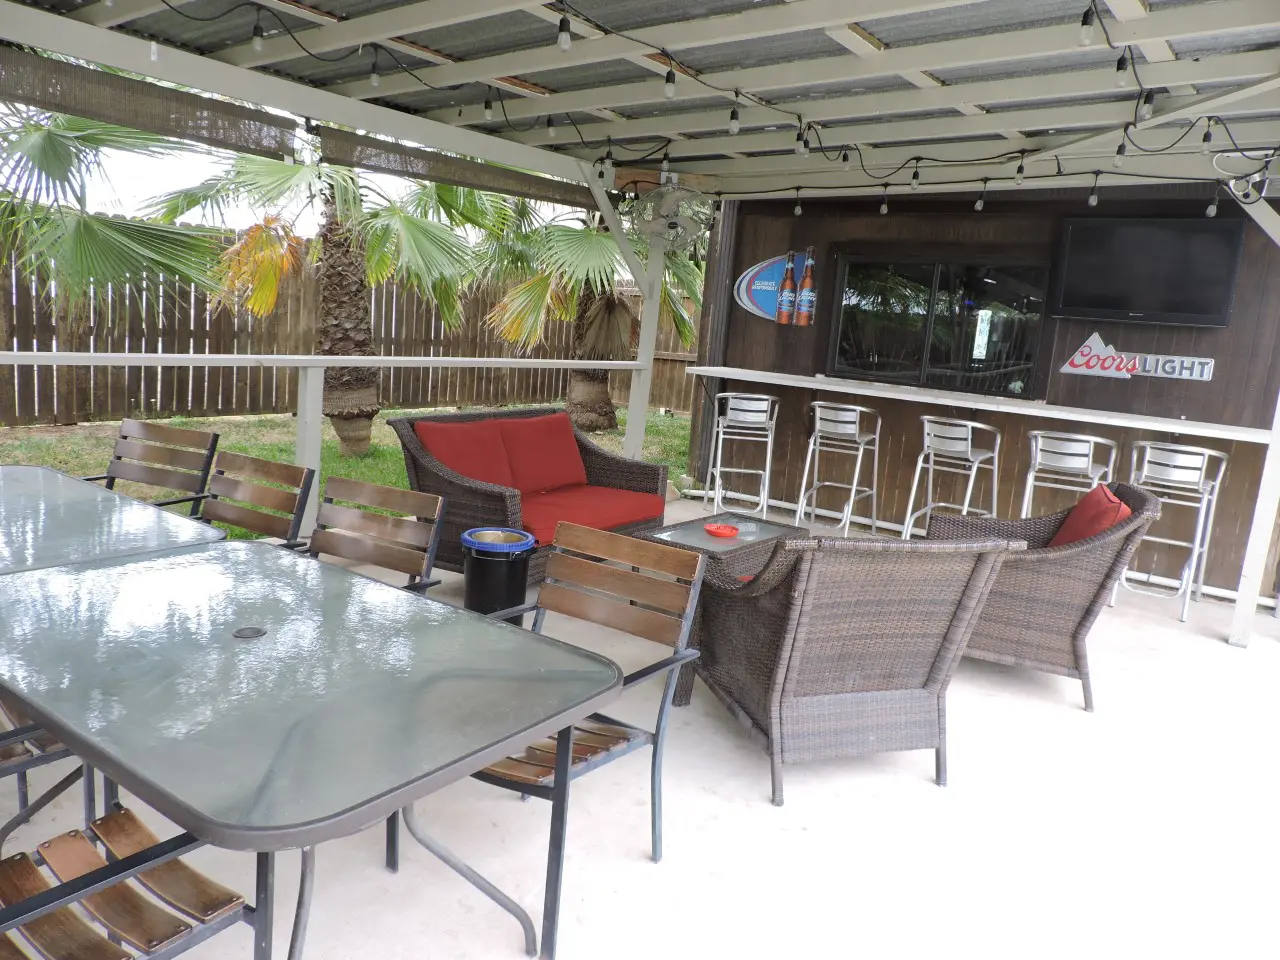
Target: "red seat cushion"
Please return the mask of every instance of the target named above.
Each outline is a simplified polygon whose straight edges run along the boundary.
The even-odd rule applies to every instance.
[[[505,487],[515,486],[502,436],[496,419],[458,423],[436,423],[421,421],[414,424],[414,430],[426,450],[447,467],[468,478]]]
[[[496,420],[507,454],[514,486],[525,494],[554,490],[564,487],[585,485],[587,481],[585,469],[569,417],[564,412],[546,416],[523,418],[505,418]]]
[[[522,496],[522,527],[534,536],[541,546],[550,544],[554,539],[557,524],[562,520],[593,528],[605,530],[664,516],[665,500],[661,495],[603,487],[580,485],[546,492]]]
[[[1097,535],[1130,517],[1132,511],[1106,485],[1099,485],[1082,498],[1067,516],[1048,546],[1053,547],[1077,542]]]

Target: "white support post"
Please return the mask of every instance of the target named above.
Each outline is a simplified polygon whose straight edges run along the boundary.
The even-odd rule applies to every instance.
[[[1280,508],[1280,396],[1278,394],[1246,542],[1242,568],[1228,641],[1233,646],[1246,647],[1251,636],[1272,536]],[[1241,203],[1242,209],[1280,246],[1280,215],[1265,199],[1252,203]]]
[[[300,528],[301,536],[309,536],[314,527],[318,509],[322,439],[324,366],[305,366],[298,368],[298,390],[296,436],[294,460],[296,464],[314,469],[316,476],[311,489],[309,501]]]
[[[666,241],[659,235],[650,242],[648,270],[642,288],[643,297],[637,359],[644,367],[632,373],[629,399],[627,424],[623,447],[624,455],[634,459],[641,459],[645,435],[661,302],[661,293],[665,267]]]

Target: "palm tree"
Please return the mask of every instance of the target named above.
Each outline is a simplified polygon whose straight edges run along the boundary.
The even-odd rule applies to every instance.
[[[458,281],[467,266],[467,248],[457,229],[475,218],[478,202],[472,191],[438,185],[421,185],[407,201],[388,195],[351,169],[319,162],[297,163],[241,155],[218,174],[197,185],[155,198],[150,210],[170,223],[197,208],[221,215],[233,204],[243,203],[265,214],[260,222],[243,233],[221,258],[217,275],[223,298],[240,304],[259,318],[271,312],[282,284],[301,268],[308,246],[293,230],[298,214],[318,202],[322,225],[308,252],[316,263],[319,289],[316,352],[326,356],[373,356],[370,286],[394,279],[434,302],[446,328],[461,323]],[[325,372],[324,411],[335,428],[343,456],[367,453],[372,420],[380,409],[375,368],[329,368]]]
[[[491,198],[484,228],[472,246],[470,293],[498,301],[486,317],[499,336],[526,351],[541,342],[550,321],[574,323],[571,347],[573,359],[628,359],[635,345],[636,315],[620,288],[626,274],[618,244],[597,213],[545,217],[538,205],[522,198]],[[704,273],[689,251],[667,251],[659,317],[673,326],[684,345],[692,342],[695,330],[682,302],[687,298],[700,309]],[[610,398],[607,371],[570,370],[566,408],[578,428],[591,431],[617,428],[616,412]],[[648,244],[634,235],[631,240],[642,260],[647,260]]]
[[[102,173],[104,153],[117,150],[137,155],[160,156],[191,149],[181,142],[107,123],[4,104],[0,106],[0,250],[14,252],[22,275],[36,279],[53,305],[58,349],[83,349],[93,309],[123,287],[138,287],[166,280],[182,280],[212,288],[211,267],[217,260],[218,234],[210,230],[115,216],[88,210],[88,183]],[[88,368],[76,368],[76,407],[87,407]],[[75,422],[77,411],[65,411],[67,422]]]

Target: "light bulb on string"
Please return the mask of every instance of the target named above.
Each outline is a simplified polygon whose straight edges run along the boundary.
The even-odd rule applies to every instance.
[[[1083,47],[1090,46],[1094,41],[1094,25],[1096,17],[1091,5],[1083,14],[1080,22],[1079,45]]]
[[[1211,118],[1207,120],[1205,131],[1201,139],[1201,154],[1208,155],[1212,149],[1213,135],[1212,128],[1214,120]]]
[[[150,59],[154,62],[160,60],[160,53],[158,44],[154,39],[150,43]]]
[[[1127,81],[1127,75],[1129,71],[1129,58],[1127,52],[1122,52],[1116,63],[1116,85],[1122,87],[1126,85]]]
[[[1098,190],[1098,185],[1099,175],[1095,173],[1095,178],[1093,186],[1087,200],[1087,205],[1090,207],[1096,207],[1099,201]]]
[[[553,116],[548,116],[545,123],[548,139],[555,139],[557,134],[555,121]]]
[[[559,21],[558,34],[557,41],[559,49],[563,52],[569,52],[572,45],[571,23],[567,15],[562,15]]]
[[[1151,120],[1154,112],[1154,92],[1150,90],[1146,90],[1142,96],[1138,110],[1138,119],[1141,121]]]
[[[731,109],[728,125],[728,131],[730,135],[735,136],[740,132],[740,111],[736,106]]]
[[[611,138],[609,138],[606,152],[603,159],[602,166],[606,173],[612,175],[614,168],[614,157],[611,146]]]
[[[485,121],[491,121],[494,115],[492,97],[491,93],[487,93],[483,108],[483,113]]]
[[[850,153],[847,149],[842,152],[841,159],[843,171],[848,172],[851,170],[851,160]]]
[[[669,150],[664,150],[663,156],[661,161],[660,170],[660,184],[667,184],[670,172],[670,165]]]
[[[1209,218],[1213,218],[1217,216],[1218,212],[1218,197],[1216,192],[1205,211],[1205,216]]]
[[[1015,173],[1014,181],[1016,185],[1022,185],[1025,178],[1025,161],[1020,156],[1020,161]]]
[[[796,201],[793,212],[796,217],[800,217],[803,213],[801,201],[801,194],[800,189],[796,189]]]
[[[372,87],[376,88],[380,86],[380,76],[378,70],[378,46],[372,46],[373,56],[373,62],[369,78],[369,82]]]
[[[666,73],[664,79],[663,94],[664,98],[669,100],[674,98],[676,90],[675,86],[676,82],[676,74],[673,68],[669,68]]]
[[[987,186],[987,181],[984,179],[981,192],[974,204],[974,208],[975,212],[982,212],[985,206],[985,197]]]
[[[802,128],[796,132],[794,151],[796,155],[803,156],[806,151],[804,130]]]
[[[261,14],[259,10],[257,19],[253,28],[252,37],[252,49],[256,52],[262,52],[264,45],[264,32],[261,23]]]
[[[917,161],[911,178],[911,182],[910,186],[913,191],[919,189],[921,182],[921,177],[919,167],[919,161]]]
[[[1116,149],[1112,162],[1112,166],[1117,169],[1123,166],[1124,161],[1126,154],[1126,141],[1123,137]]]
[[[882,202],[879,208],[879,213],[886,216],[889,212],[889,206],[887,198],[888,194],[888,187],[887,184],[883,186],[882,198]]]

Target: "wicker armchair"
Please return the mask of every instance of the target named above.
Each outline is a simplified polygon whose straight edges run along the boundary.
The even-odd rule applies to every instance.
[[[1160,516],[1160,501],[1139,487],[1117,482],[1110,489],[1132,510],[1132,517],[1092,538],[1059,547],[1047,546],[1070,511],[1019,520],[1003,520],[986,517],[935,515],[930,522],[926,539],[933,541],[1000,537],[1025,541],[1029,549],[1006,559],[964,655],[1081,680],[1086,711],[1094,710],[1086,643],[1087,636],[1150,524]]]
[[[462,570],[461,534],[469,529],[488,525],[522,529],[521,494],[518,490],[471,479],[448,468],[427,451],[412,428],[418,422],[457,423],[495,419],[536,417],[561,412],[555,407],[540,407],[497,411],[487,410],[432,415],[388,420],[402,444],[410,489],[444,497],[449,506],[441,521],[441,535],[435,563],[440,568],[457,572]],[[667,467],[622,457],[603,449],[575,428],[574,432],[589,485],[666,495]],[[542,582],[550,546],[538,548],[530,563],[528,583]],[[661,517],[617,528],[615,532],[628,534],[661,527]]]
[[[771,757],[773,804],[783,804],[782,764],[897,750],[932,749],[936,751],[936,783],[946,782],[945,694],[951,675],[1007,551],[1021,547],[1004,542],[942,543],[807,539],[780,542],[762,572],[749,583],[706,575],[701,603],[702,655],[699,676],[765,747]]]

